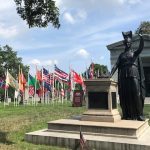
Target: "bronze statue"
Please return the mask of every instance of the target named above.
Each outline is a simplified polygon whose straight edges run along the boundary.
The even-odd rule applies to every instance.
[[[124,42],[125,50],[119,56],[117,61],[113,68],[112,67],[111,76],[112,76],[118,68],[118,90],[120,102],[120,104],[122,111],[122,119],[129,120],[135,120],[144,121],[143,112],[144,103],[145,95],[144,76],[143,68],[141,62],[139,55],[142,51],[144,46],[144,42],[140,29],[139,33],[140,41],[139,47],[137,50],[133,50],[131,47],[132,43],[132,31],[124,32],[122,32],[124,39],[123,44]]]

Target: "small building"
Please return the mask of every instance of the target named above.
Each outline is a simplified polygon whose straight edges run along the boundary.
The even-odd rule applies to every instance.
[[[144,71],[145,77],[146,93],[146,97],[150,97],[150,35],[145,34],[144,36],[143,34],[144,42],[144,48],[141,54],[140,55],[142,60]],[[107,45],[107,49],[110,51],[110,55],[111,67],[112,68],[114,64],[115,64],[120,53],[124,51],[124,46],[123,41],[124,40],[113,43],[109,45]],[[133,38],[132,49],[137,49],[139,45],[139,37],[138,35],[134,35]],[[113,77],[116,81],[117,79],[117,70]]]

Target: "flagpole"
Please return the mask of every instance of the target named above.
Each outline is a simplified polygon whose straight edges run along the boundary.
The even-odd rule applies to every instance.
[[[15,106],[18,106],[19,104],[19,99],[18,99],[20,96],[20,65],[19,63],[19,68],[18,77],[19,89],[18,88],[19,93],[19,97],[17,98],[15,102]]]
[[[35,90],[34,94],[35,92],[34,97],[34,105],[36,105],[36,90],[37,86],[36,88],[37,84],[37,75],[35,75]],[[37,74],[37,65],[35,65],[36,72]]]
[[[62,92],[61,90],[62,94],[61,92],[62,100],[62,105],[64,100],[63,94],[64,95],[63,82],[61,79],[62,84],[61,82],[62,86]]]
[[[28,91],[28,98],[27,103],[29,103],[29,70],[28,72],[28,81],[27,85]]]
[[[50,82],[51,84],[50,78],[51,80],[50,71],[50,65],[49,67],[49,71],[48,69],[49,74],[48,78],[49,77],[48,83],[49,85],[49,90],[52,90],[50,89],[51,87]],[[48,91],[48,97],[47,104],[50,104],[50,91]]]
[[[74,86],[74,82],[72,73],[72,69],[71,71],[71,102],[73,102],[73,98]]]
[[[22,83],[21,84],[23,92],[22,90],[22,93],[23,103],[24,105],[25,95],[24,82],[24,81],[23,77],[24,79],[22,69],[21,67],[21,79]]]
[[[44,88],[43,75],[43,66],[42,69],[42,90],[43,102],[44,104]]]
[[[52,99],[54,105],[54,95],[55,97],[54,88],[55,79],[54,70],[53,73],[53,84],[52,95]]]
[[[8,89],[7,86],[8,86],[7,83],[8,70],[9,69],[6,69],[5,76],[6,76],[5,81],[6,85],[5,83],[5,91],[4,102],[4,106],[5,108],[6,95]]]

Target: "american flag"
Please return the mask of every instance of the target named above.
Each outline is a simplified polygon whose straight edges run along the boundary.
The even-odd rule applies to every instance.
[[[53,83],[53,73],[50,73],[49,75],[50,81],[51,86]]]
[[[42,79],[44,82],[49,82],[49,71],[47,69],[43,68],[43,72]]]
[[[55,77],[57,77],[62,80],[66,80],[66,79],[68,76],[68,74],[60,69],[55,65],[54,67],[55,69],[54,74],[55,72]]]

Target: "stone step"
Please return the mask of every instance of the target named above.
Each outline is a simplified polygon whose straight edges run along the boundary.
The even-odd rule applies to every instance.
[[[49,131],[64,132],[77,133],[81,130],[84,133],[91,135],[100,135],[107,136],[133,138],[139,138],[142,134],[142,133],[146,131],[147,128],[149,128],[148,121],[149,120],[143,121],[139,121],[125,120],[121,120],[117,122],[113,123],[109,122],[98,122],[84,121],[69,119],[59,119],[61,120],[57,120],[49,122],[48,123],[48,129]]]
[[[100,136],[94,135],[90,135],[83,133],[83,136],[86,141],[86,143],[90,150],[150,150],[150,141],[149,143],[150,135],[150,128],[138,139],[126,138],[118,137]],[[74,149],[76,145],[78,145],[80,137],[79,131],[78,133],[70,133],[62,132],[52,131],[45,129],[43,130],[41,130],[29,133],[26,133],[25,138],[26,141],[29,142],[36,144],[42,144],[56,146],[64,147],[68,149]]]

